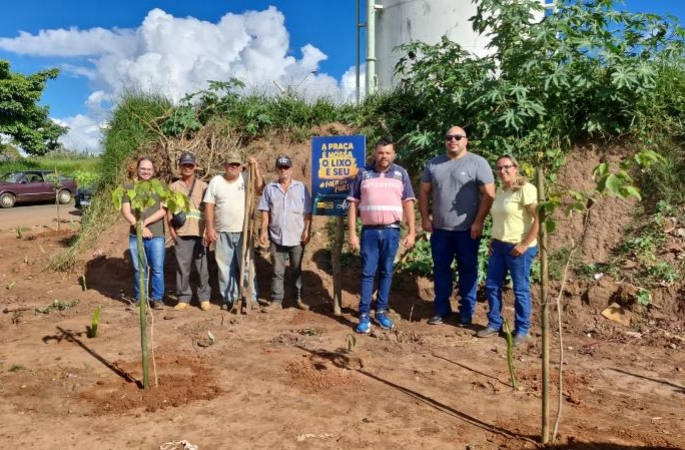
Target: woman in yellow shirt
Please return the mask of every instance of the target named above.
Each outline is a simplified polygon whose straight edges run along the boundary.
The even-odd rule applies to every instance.
[[[536,239],[539,227],[539,222],[536,210],[537,202],[537,189],[523,177],[519,175],[519,165],[515,158],[509,155],[498,157],[495,168],[497,175],[501,182],[491,208],[492,220],[492,238],[490,244],[490,255],[486,280],[486,295],[489,303],[488,324],[486,328],[477,332],[477,337],[487,337],[497,335],[502,327],[502,292],[507,270],[511,275],[515,299],[514,345],[520,345],[527,338],[530,325],[531,310],[530,277],[531,266],[537,251]]]

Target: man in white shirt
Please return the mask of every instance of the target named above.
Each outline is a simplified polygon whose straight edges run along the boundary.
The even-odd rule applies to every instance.
[[[224,162],[224,174],[215,176],[210,182],[204,199],[205,205],[206,238],[208,244],[215,243],[215,257],[219,273],[219,286],[223,301],[222,309],[230,310],[238,297],[238,281],[240,269],[243,240],[242,232],[245,213],[246,187],[246,176],[243,172],[242,159],[236,154],[229,154]],[[260,194],[264,184],[257,162],[254,158],[250,157],[247,163],[254,166],[255,177],[254,184],[256,193]],[[253,292],[252,302],[256,302],[256,292]]]

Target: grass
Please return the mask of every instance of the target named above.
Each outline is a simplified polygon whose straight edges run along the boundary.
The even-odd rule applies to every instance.
[[[68,176],[73,176],[79,171],[96,171],[100,159],[97,157],[77,156],[67,157],[54,155],[56,156],[34,157],[28,157],[17,160],[0,162],[0,174],[16,171],[29,170],[56,170],[61,174]]]

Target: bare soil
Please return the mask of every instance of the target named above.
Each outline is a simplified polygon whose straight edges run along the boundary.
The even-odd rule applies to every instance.
[[[358,294],[358,262],[353,260],[344,267],[344,315],[332,316],[332,283],[325,218],[315,219],[316,234],[308,249],[304,270],[305,300],[312,310],[301,311],[289,306],[277,313],[234,314],[220,310],[218,299],[210,312],[202,312],[196,305],[183,312],[173,312],[174,296],[166,297],[167,310],[152,312],[154,367],[150,367],[152,388],[141,390],[139,315],[126,299],[132,294],[132,268],[127,254],[126,225],[119,223],[99,239],[98,244],[85,258],[82,273],[57,273],[43,270],[48,259],[64,251],[75,231],[68,227],[59,232],[42,227],[33,228],[29,217],[21,239],[11,228],[0,231],[0,408],[0,446],[10,448],[65,449],[155,449],[184,439],[204,449],[537,449],[541,425],[541,348],[537,312],[531,339],[515,350],[515,363],[520,389],[514,390],[509,379],[504,338],[476,339],[473,333],[486,323],[486,304],[479,304],[473,328],[459,328],[452,322],[432,327],[425,322],[432,314],[432,282],[424,278],[398,273],[390,299],[397,328],[387,332],[375,327],[369,336],[354,335]],[[648,332],[611,322],[599,314],[619,288],[615,281],[604,279],[588,284],[573,280],[562,297],[563,365],[559,366],[560,331],[553,325],[551,413],[562,407],[558,449],[685,449],[685,364],[682,321],[666,314],[653,320]],[[260,299],[269,298],[269,263],[259,258]],[[616,233],[598,226],[589,245],[601,250]],[[89,339],[85,331],[98,304],[103,307],[98,337]],[[166,283],[168,292],[174,292],[173,250],[167,250]],[[677,290],[662,300],[665,310],[679,301]],[[560,394],[556,394],[560,367],[563,374]],[[607,224],[614,230],[619,220]]]

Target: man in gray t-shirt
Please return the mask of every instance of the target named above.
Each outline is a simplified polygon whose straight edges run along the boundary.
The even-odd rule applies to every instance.
[[[459,279],[460,311],[459,324],[465,326],[470,325],[475,308],[478,278],[478,252],[484,221],[490,209],[494,196],[494,179],[492,171],[486,160],[480,156],[467,151],[468,139],[464,130],[454,125],[447,132],[445,138],[446,153],[430,160],[427,164],[421,179],[419,194],[419,206],[423,230],[431,233],[431,245],[434,268],[435,316],[428,321],[429,324],[440,324],[451,312],[450,298],[452,293],[453,278],[451,268],[452,263],[456,257]],[[429,213],[429,206],[432,202],[432,217]]]

